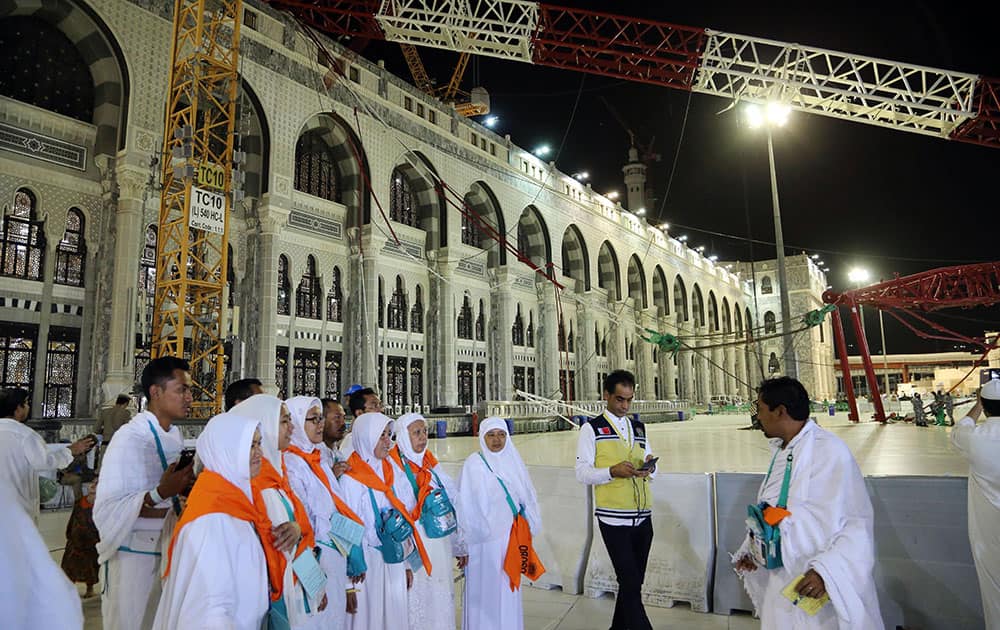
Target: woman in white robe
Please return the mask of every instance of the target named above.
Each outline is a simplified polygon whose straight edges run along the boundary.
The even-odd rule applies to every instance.
[[[303,503],[309,516],[320,553],[319,563],[327,576],[326,592],[328,601],[325,610],[315,615],[310,627],[325,630],[342,630],[349,615],[347,611],[353,609],[355,604],[353,594],[349,598],[348,590],[353,591],[353,585],[347,571],[347,560],[337,549],[330,537],[331,519],[337,511],[335,495],[342,499],[340,487],[331,469],[322,465],[319,447],[322,442],[324,419],[321,401],[317,398],[300,396],[286,400],[286,404],[292,417],[292,431],[291,444],[286,452],[285,462],[289,481],[293,491]]]
[[[381,544],[376,527],[376,516],[372,506],[372,495],[380,513],[393,506],[408,519],[416,501],[409,483],[391,464],[388,455],[390,448],[391,419],[382,413],[364,413],[356,419],[352,432],[354,451],[349,460],[349,469],[341,478],[341,485],[350,506],[361,518],[365,525],[363,544],[368,569],[365,581],[358,593],[358,612],[351,620],[350,630],[382,630],[390,628],[409,628],[407,592],[414,576],[406,563],[386,564],[379,548]],[[386,490],[395,497],[395,503],[387,496]],[[425,569],[430,562],[428,558],[423,564]],[[419,541],[419,534],[415,532],[414,538]]]
[[[524,464],[508,433],[505,420],[491,416],[479,426],[480,452],[470,455],[465,462],[461,473],[458,518],[468,548],[463,609],[463,630],[524,630],[521,588],[511,590],[510,580],[503,568],[514,516],[498,478],[502,479],[514,503],[523,510],[533,537],[538,538],[541,530],[541,515],[536,493]]]
[[[204,468],[193,488],[170,544],[168,555],[168,569],[152,630],[175,630],[179,628],[198,628],[204,630],[259,630],[269,608],[268,565],[259,535],[262,526],[252,501],[251,478],[259,473],[262,457],[259,425],[250,419],[229,412],[214,417],[207,423],[197,442],[197,451]]]
[[[312,527],[304,508],[285,481],[285,468],[282,451],[289,448],[292,430],[292,421],[288,408],[280,398],[265,394],[257,394],[239,403],[230,409],[230,413],[247,417],[260,424],[264,462],[261,474],[254,479],[255,501],[260,497],[272,526],[282,535],[284,528],[291,527],[299,542],[282,551],[285,558],[285,566],[282,576],[281,595],[291,628],[308,628],[312,618],[322,605],[322,601],[309,601],[302,585],[295,580],[292,562],[301,553],[313,553]],[[302,523],[298,523],[297,510],[301,513]]]
[[[408,594],[410,630],[455,630],[454,586],[451,568],[452,558],[456,558],[460,569],[464,568],[468,559],[464,540],[460,531],[438,538],[429,538],[423,525],[419,520],[421,507],[419,503],[411,514],[422,537],[433,566],[437,569],[430,576],[422,570],[414,574],[413,584]],[[408,479],[415,495],[419,497],[418,474],[413,468],[423,473],[431,490],[442,488],[458,513],[458,490],[456,484],[437,462],[433,455],[427,448],[427,421],[420,413],[410,413],[402,416],[393,423],[397,446],[391,450],[390,456],[397,467],[396,474]],[[410,468],[411,477],[407,476],[403,466]]]

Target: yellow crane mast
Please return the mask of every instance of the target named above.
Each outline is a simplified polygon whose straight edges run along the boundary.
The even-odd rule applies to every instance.
[[[169,89],[164,132],[163,186],[159,216],[151,357],[174,356],[190,359],[194,399],[191,416],[204,419],[221,410],[224,374],[223,329],[227,305],[224,300],[227,267],[228,233],[234,177],[241,177],[239,156],[234,160],[233,144],[238,83],[238,61],[242,0],[175,0]]]

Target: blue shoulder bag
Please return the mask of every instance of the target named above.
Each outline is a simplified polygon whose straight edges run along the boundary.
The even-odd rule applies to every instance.
[[[457,520],[455,510],[437,474],[431,470],[438,487],[432,490],[424,501],[419,519],[428,538],[434,539],[446,537],[457,530]],[[419,496],[419,490],[417,482],[410,468],[408,460],[401,456],[404,472],[412,485],[415,496]]]
[[[378,548],[386,564],[396,564],[406,561],[412,569],[416,570],[422,565],[414,538],[414,532],[412,527],[398,510],[390,507],[380,511],[376,502],[373,491],[369,487],[369,494],[376,523],[376,532],[381,544]]]
[[[769,519],[765,516],[769,510],[775,510],[766,501],[747,506],[748,517],[746,523],[750,540],[750,552],[756,564],[761,567],[768,569],[774,569],[783,567],[781,551],[781,537],[779,525],[781,520],[787,513],[787,502],[793,458],[793,454],[789,452],[787,459],[780,493],[776,512],[783,515]],[[776,453],[771,463],[764,485],[766,485],[773,469],[774,462],[778,453]]]

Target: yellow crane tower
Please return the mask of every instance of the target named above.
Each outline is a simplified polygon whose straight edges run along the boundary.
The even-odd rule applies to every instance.
[[[229,223],[234,178],[241,179],[242,157],[233,150],[242,0],[175,0],[169,89],[164,129],[162,182],[163,186],[159,216],[151,357],[174,356],[190,359],[194,393],[193,417],[206,418],[221,410],[224,373],[223,329],[226,311],[224,296],[226,279]]]

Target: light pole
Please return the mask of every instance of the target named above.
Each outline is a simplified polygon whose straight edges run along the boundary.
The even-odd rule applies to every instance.
[[[793,378],[798,378],[797,362],[791,337],[791,320],[789,290],[787,283],[787,278],[775,164],[772,134],[772,128],[785,126],[791,109],[787,105],[771,102],[763,108],[753,105],[746,107],[747,122],[752,129],[766,128],[767,138],[775,239],[777,254],[777,266],[782,323],[784,374]]]

